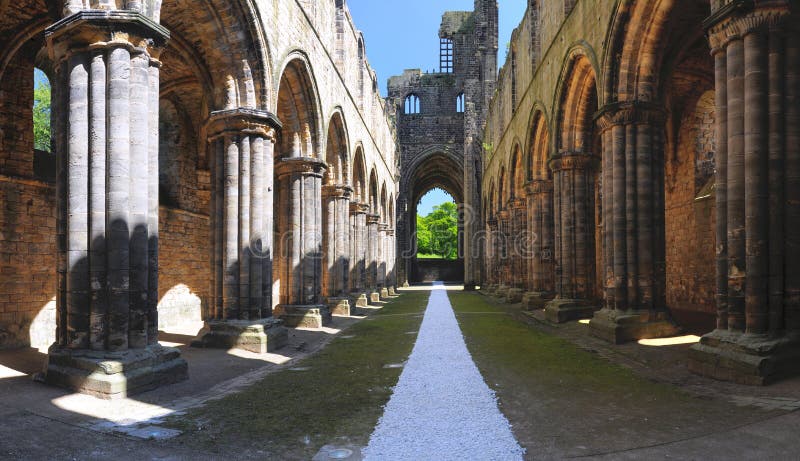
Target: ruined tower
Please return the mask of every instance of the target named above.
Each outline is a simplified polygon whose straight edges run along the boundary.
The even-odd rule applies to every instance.
[[[439,187],[451,194],[459,205],[459,260],[463,262],[463,280],[467,288],[473,288],[480,279],[482,246],[477,244],[482,222],[480,204],[482,133],[487,108],[494,89],[497,70],[498,23],[497,0],[476,0],[473,12],[452,11],[444,13],[439,33],[440,45],[440,66],[438,71],[424,72],[418,69],[406,70],[402,75],[389,78],[387,105],[394,108],[402,173],[398,205],[399,281],[403,283],[416,280],[419,270],[415,257],[416,206],[420,198],[432,188]]]

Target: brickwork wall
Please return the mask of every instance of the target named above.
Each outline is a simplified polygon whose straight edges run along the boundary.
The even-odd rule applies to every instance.
[[[666,157],[665,195],[666,249],[667,262],[666,283],[667,306],[674,311],[693,311],[714,315],[715,264],[714,259],[715,236],[714,232],[715,220],[714,197],[706,186],[713,176],[714,132],[714,100],[713,91],[704,93],[697,103],[694,110],[687,111],[681,120],[676,155]]]
[[[210,267],[210,242],[209,237],[210,225],[208,216],[171,208],[161,207],[160,213],[159,254],[159,325],[161,329],[174,327],[188,321],[199,321],[206,317],[206,309],[209,293]]]

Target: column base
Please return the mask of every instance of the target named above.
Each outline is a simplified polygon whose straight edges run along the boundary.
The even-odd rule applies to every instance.
[[[207,332],[197,340],[192,342],[192,347],[205,348],[232,349],[240,349],[256,353],[267,353],[278,349],[286,345],[288,341],[288,331],[281,320],[274,318],[269,318],[256,321],[242,320],[216,320],[207,322],[206,327]]]
[[[380,298],[383,299],[387,299],[389,296],[389,292],[388,288],[382,288],[380,291]]]
[[[545,304],[545,318],[552,323],[564,323],[569,321],[592,318],[598,307],[587,300],[565,299],[555,299]]]
[[[327,305],[279,305],[274,309],[273,316],[280,318],[287,327],[320,328],[332,322],[332,315]]]
[[[790,337],[770,338],[765,335],[734,333],[724,330],[716,330],[703,336],[700,342],[690,347],[688,369],[694,373],[716,379],[749,385],[767,385],[788,377],[800,375],[800,337]]]
[[[481,286],[481,289],[478,291],[482,294],[487,295],[492,295],[496,289],[496,285],[491,285]]]
[[[381,301],[381,297],[379,292],[374,292],[370,293],[370,302],[373,303],[378,303]]]
[[[554,296],[552,293],[542,292],[527,292],[523,294],[522,301],[523,307],[527,310],[532,310],[543,309],[548,302],[552,300]]]
[[[55,345],[50,348],[45,369],[41,377],[46,384],[67,388],[71,390],[104,399],[113,399],[124,398],[170,384],[188,379],[188,364],[181,356],[179,349],[154,345],[141,349],[135,349],[122,352],[104,352],[85,350],[70,350]]]
[[[680,333],[680,329],[670,320],[666,312],[658,313],[655,317],[648,311],[637,313],[618,312],[612,309],[604,308],[594,314],[589,324],[591,334],[614,344],[620,344],[641,339],[647,339],[674,336]]]
[[[405,288],[409,288],[410,286],[408,282],[407,281],[403,283],[402,287]]]
[[[523,298],[524,290],[520,288],[509,288],[506,293],[504,300],[508,303],[513,304],[521,302]]]
[[[353,293],[351,297],[353,299],[353,303],[356,308],[363,308],[368,307],[369,301],[366,293]]]
[[[478,284],[472,283],[466,283],[464,286],[464,291],[476,291],[477,285]]]
[[[331,297],[327,299],[328,303],[328,307],[330,311],[331,315],[350,316],[350,302],[348,298],[342,297]]]
[[[391,286],[388,290],[389,296],[397,296],[397,292],[395,288],[396,287]]]
[[[503,299],[507,298],[508,291],[510,287],[503,285],[498,285],[494,291],[492,292],[493,296]]]

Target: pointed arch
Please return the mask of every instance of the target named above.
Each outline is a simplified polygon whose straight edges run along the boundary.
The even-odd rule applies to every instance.
[[[529,180],[538,179],[547,179],[550,175],[547,165],[550,155],[550,138],[547,118],[544,111],[540,109],[535,109],[529,125],[527,149],[528,154],[526,165]]]
[[[279,82],[277,110],[277,115],[283,124],[277,157],[298,157],[319,158],[319,131],[320,127],[319,116],[319,99],[316,85],[310,64],[303,54],[293,53],[283,70]]]
[[[590,153],[592,149],[593,118],[600,104],[597,88],[597,70],[593,52],[586,45],[576,45],[571,49],[566,58],[559,81],[561,82],[557,93],[557,120],[555,149],[559,153],[567,152],[576,153]]]
[[[355,150],[352,171],[352,186],[354,190],[354,201],[361,203],[367,203],[367,195],[366,184],[367,173],[363,147],[360,143],[358,143]]]
[[[340,108],[337,108],[332,115],[328,124],[325,160],[328,166],[326,173],[326,183],[334,185],[350,185],[349,146],[348,135],[344,119]]]

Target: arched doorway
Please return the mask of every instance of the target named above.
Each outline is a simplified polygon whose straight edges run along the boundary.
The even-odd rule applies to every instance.
[[[458,225],[459,233],[457,258],[458,280],[449,280],[463,283],[463,162],[457,154],[446,148],[432,148],[417,156],[403,171],[400,189],[398,231],[398,275],[400,284],[418,283],[424,280],[417,258],[416,225],[417,207],[422,196],[434,188],[440,188],[453,197],[458,208]]]

